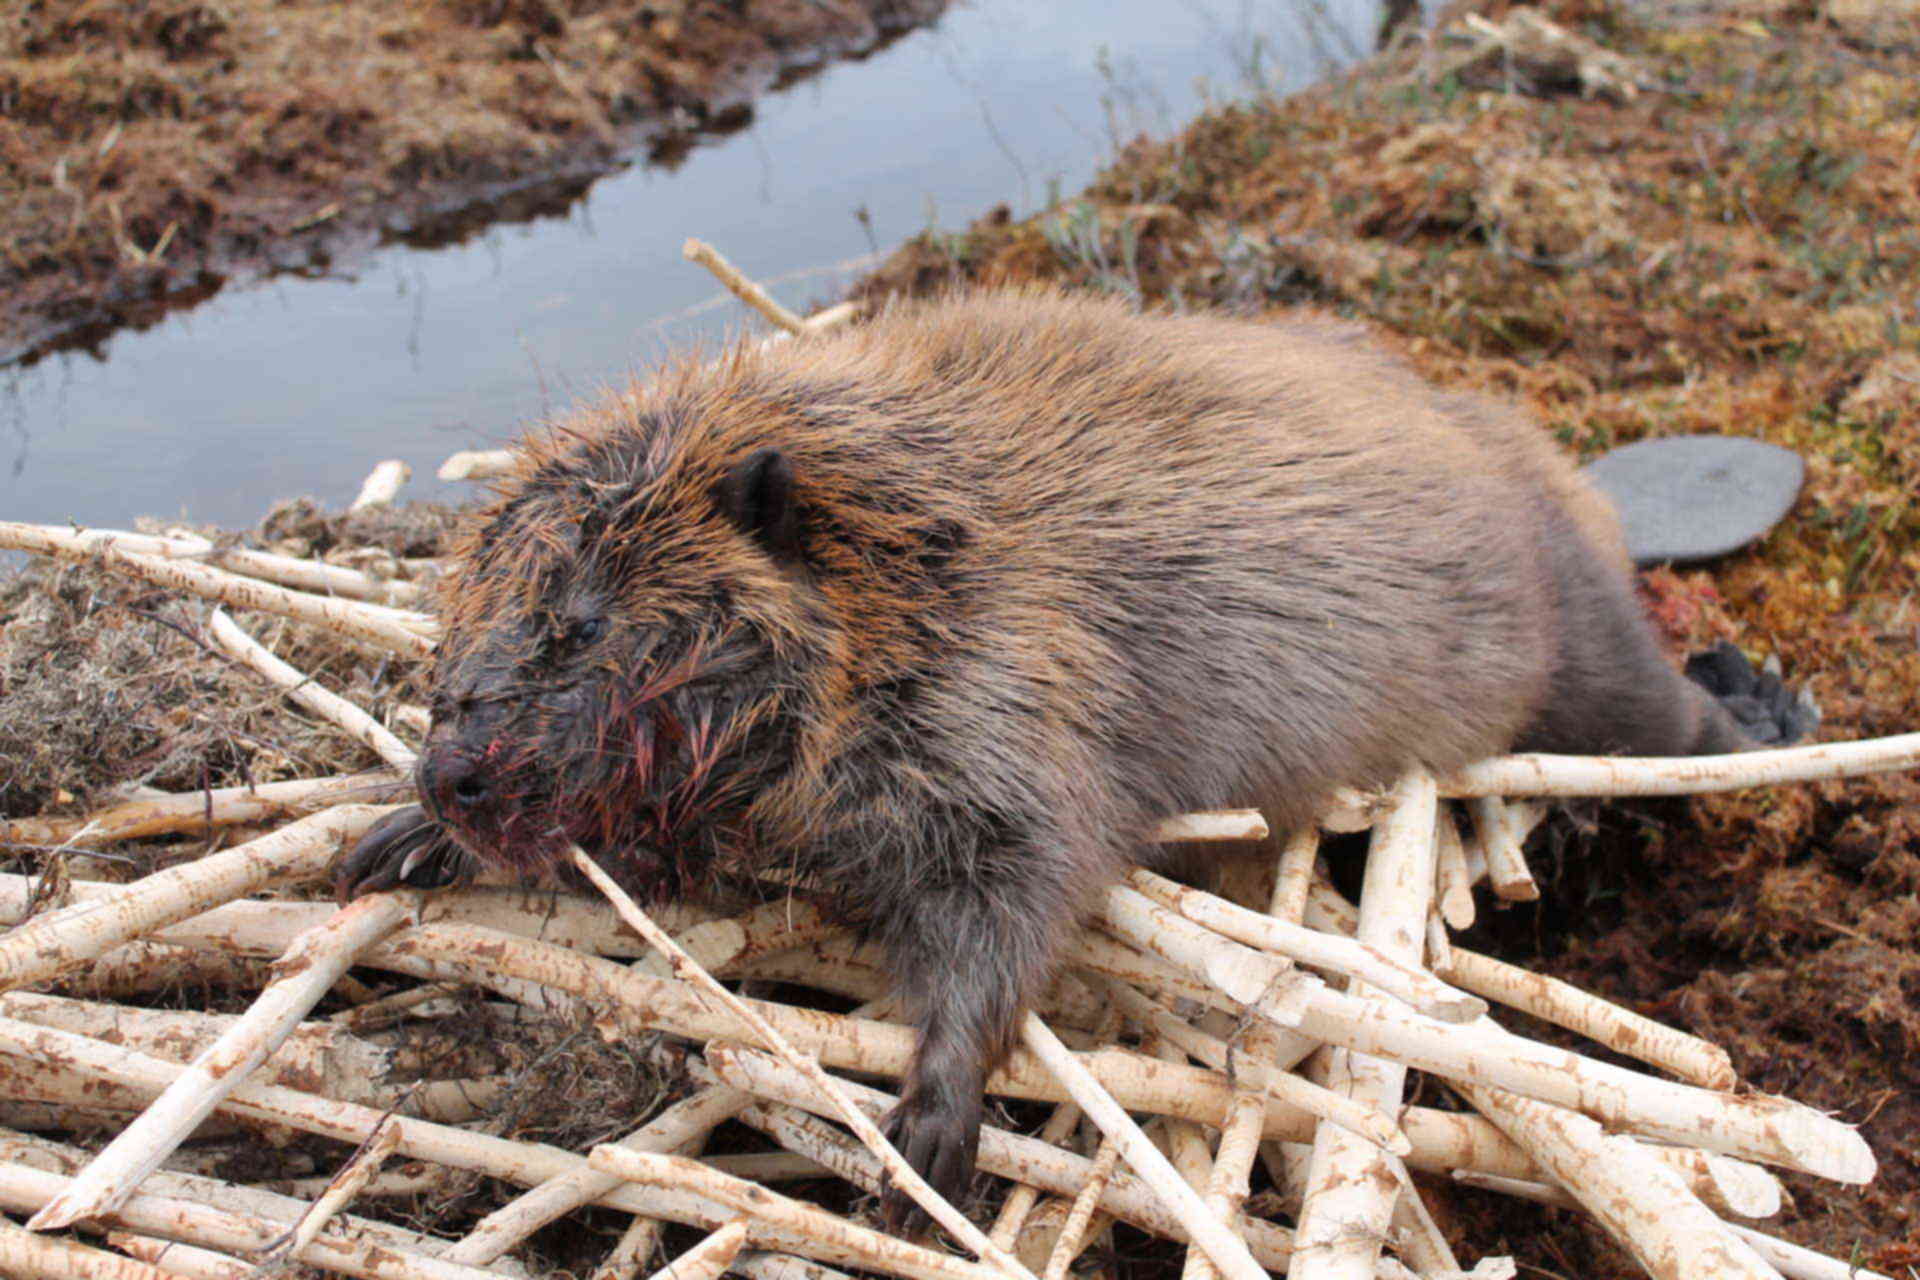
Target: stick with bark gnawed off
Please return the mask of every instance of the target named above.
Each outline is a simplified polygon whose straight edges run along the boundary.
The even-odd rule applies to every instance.
[[[1486,1001],[1449,986],[1421,967],[1401,961],[1365,943],[1260,914],[1203,891],[1182,886],[1141,868],[1128,874],[1129,885],[1191,921],[1244,944],[1277,953],[1295,961],[1367,983],[1398,998],[1428,1016],[1449,1022],[1470,1022],[1487,1012]]]
[[[1056,1195],[1072,1197],[1089,1177],[1092,1161],[1039,1138],[1014,1134],[990,1125],[983,1127],[978,1166],[988,1173]],[[831,1106],[802,1075],[763,1052],[718,1043],[708,1048],[707,1059],[718,1076],[748,1093],[820,1114],[831,1114]],[[1151,1233],[1177,1240],[1188,1241],[1184,1226],[1138,1177],[1118,1170],[1101,1196],[1100,1209]],[[1261,1267],[1284,1272],[1291,1252],[1291,1232],[1263,1220],[1236,1214],[1232,1229],[1244,1239]],[[868,1155],[848,1145],[842,1151],[809,1146],[805,1152],[856,1183],[867,1174],[847,1167],[847,1161]],[[881,1115],[898,1100],[891,1094],[842,1080],[842,1087],[871,1115]],[[877,1164],[868,1168],[877,1177]]]
[[[117,890],[35,917],[0,940],[0,991],[36,984],[99,956],[118,945],[269,886],[317,878],[324,875],[343,845],[361,834],[387,810],[381,806],[340,806],[295,822],[267,836],[151,875]]]
[[[693,1160],[653,1153],[634,1152],[615,1145],[600,1145],[588,1155],[593,1167],[631,1182],[682,1190],[723,1204],[751,1218],[833,1246],[840,1254],[858,1256],[865,1265],[916,1280],[985,1280],[1005,1274],[999,1269],[908,1243],[842,1219],[826,1211],[718,1172]]]
[[[216,827],[245,824],[304,814],[336,804],[352,802],[379,803],[399,799],[400,790],[409,785],[400,774],[382,770],[320,779],[304,779],[220,788],[126,801],[95,812],[74,817],[32,817],[0,821],[0,842],[94,847],[108,843],[174,833],[199,834]]]
[[[410,905],[404,895],[375,895],[352,904],[323,925],[297,939],[280,964],[280,977],[261,994],[245,1015],[194,1061],[135,1122],[127,1127],[54,1200],[41,1208],[27,1224],[31,1230],[50,1230],[109,1213],[135,1191],[144,1177],[160,1164],[294,1029],[365,949],[400,925]]]
[[[294,591],[206,565],[124,550],[109,540],[91,548],[76,541],[68,531],[0,521],[0,548],[23,550],[77,561],[94,561],[109,569],[124,571],[159,585],[188,592],[234,608],[274,613],[328,629],[363,644],[409,657],[426,658],[434,650],[431,635],[438,625],[427,615],[410,615],[381,606]]]
[[[225,1252],[250,1254],[268,1248],[284,1231],[282,1224],[176,1197],[137,1193],[109,1215],[109,1221],[140,1233],[201,1245]],[[499,1280],[496,1274],[447,1262],[429,1254],[405,1251],[361,1236],[323,1235],[314,1241],[300,1261],[372,1280]],[[0,1163],[0,1206],[12,1212],[29,1212],[57,1197],[72,1180],[60,1175],[14,1163]]]
[[[1451,797],[1489,796],[1640,796],[1700,794],[1782,783],[1816,781],[1920,768],[1920,732],[1891,737],[1755,751],[1729,755],[1658,758],[1564,756],[1533,754],[1498,757],[1472,765],[1440,779],[1441,794]]]
[[[365,711],[347,699],[325,688],[280,658],[231,620],[221,608],[214,608],[209,620],[209,630],[222,649],[267,679],[298,704],[331,723],[377,753],[388,766],[403,775],[413,768],[416,753]]]
[[[1518,1009],[1588,1037],[1621,1053],[1659,1067],[1706,1089],[1729,1090],[1738,1080],[1727,1051],[1705,1040],[1658,1023],[1549,976],[1535,973],[1465,949],[1453,948],[1443,974],[1450,980],[1495,1002]]]
[[[1657,1280],[1779,1280],[1778,1272],[1722,1224],[1666,1166],[1646,1155],[1630,1138],[1608,1135],[1588,1117],[1486,1086],[1465,1086],[1464,1091],[1471,1102],[1532,1154]]]
[[[1794,1280],[1894,1280],[1884,1274],[1861,1267],[1851,1261],[1842,1261],[1739,1224],[1730,1222],[1723,1224],[1784,1276]],[[1583,1211],[1584,1205],[1560,1186],[1457,1170],[1455,1178],[1463,1185],[1514,1196],[1559,1208]]]
[[[1348,1131],[1323,1123],[1316,1128],[1312,1161],[1296,1238],[1296,1262],[1289,1274],[1295,1280],[1358,1280],[1374,1273],[1402,1185],[1393,1157],[1380,1148],[1355,1142]],[[1375,827],[1367,859],[1357,939],[1403,964],[1418,965],[1423,954],[1426,924],[1434,888],[1434,838],[1437,800],[1431,776],[1416,768],[1393,788],[1386,817]],[[1327,1061],[1326,1084],[1357,1102],[1385,1109],[1403,1104],[1406,1066],[1349,1049],[1331,1054]],[[1357,983],[1352,989],[1361,1005],[1389,1008],[1392,1000]]]
[[[804,1057],[751,1005],[723,987],[653,922],[599,864],[576,845],[568,848],[569,861],[612,903],[623,919],[669,959],[673,973],[719,1006],[736,1026],[729,1028],[729,1035],[743,1031],[805,1072],[838,1104],[841,1117],[886,1167],[890,1181],[992,1268],[1017,1280],[1033,1280],[1017,1260],[991,1242],[907,1162],[873,1123],[843,1094],[815,1060]]]

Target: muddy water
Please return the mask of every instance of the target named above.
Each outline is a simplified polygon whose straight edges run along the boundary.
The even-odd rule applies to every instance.
[[[438,249],[384,249],[345,278],[288,278],[225,292],[146,331],[116,334],[97,354],[71,353],[0,373],[0,519],[118,525],[141,513],[235,526],[255,522],[273,499],[301,494],[344,504],[375,461],[396,456],[414,467],[413,497],[462,497],[432,474],[450,451],[499,444],[581,394],[624,379],[675,345],[715,338],[740,319],[706,274],[678,256],[686,236],[706,237],[793,307],[833,299],[870,256],[932,223],[958,227],[1000,201],[1023,213],[1084,185],[1117,136],[1169,131],[1211,101],[1244,96],[1252,83],[1297,87],[1357,55],[1371,36],[1376,0],[963,0],[943,19],[859,63],[842,64],[760,100],[750,126],[696,149],[671,170],[637,166],[604,178],[563,211]]]

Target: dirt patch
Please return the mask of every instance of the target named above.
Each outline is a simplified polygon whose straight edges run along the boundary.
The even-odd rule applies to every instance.
[[[565,205],[590,179],[645,148],[670,161],[701,131],[740,126],[752,98],[786,75],[867,49],[942,12],[946,0],[386,0],[345,5],[319,0],[136,0],[130,3],[36,3],[12,7],[0,26],[0,269],[0,361],[156,318],[171,306],[206,296],[228,277],[278,269],[319,270],[384,238],[437,239],[470,231],[476,208],[489,220]]]
[[[1540,10],[1607,53],[1558,77],[1459,54],[1455,42],[1400,52],[1300,96],[1215,110],[1170,140],[1138,140],[1083,194],[1025,222],[995,211],[963,231],[917,237],[861,287],[864,297],[927,292],[953,281],[1049,281],[1121,293],[1153,306],[1263,310],[1307,304],[1371,321],[1434,378],[1523,399],[1566,444],[1585,453],[1641,438],[1703,431],[1757,437],[1806,455],[1810,479],[1790,519],[1758,549],[1700,573],[1647,575],[1647,598],[1679,651],[1725,636],[1811,685],[1825,710],[1824,738],[1868,737],[1920,729],[1920,317],[1912,289],[1920,270],[1920,16],[1911,7],[1716,3],[1661,7],[1569,0]],[[1727,1045],[1744,1079],[1858,1122],[1881,1162],[1876,1184],[1859,1192],[1789,1177],[1796,1204],[1778,1227],[1794,1240],[1892,1272],[1920,1255],[1920,781],[1896,776],[1605,812],[1598,831],[1566,829],[1535,852],[1547,893],[1540,905],[1493,914],[1478,933],[1481,944]],[[1472,1256],[1502,1238],[1528,1268],[1584,1278],[1639,1273],[1578,1217],[1458,1192],[1454,1211]]]

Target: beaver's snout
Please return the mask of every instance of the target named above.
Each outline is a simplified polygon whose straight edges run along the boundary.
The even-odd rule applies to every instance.
[[[498,791],[483,760],[454,746],[430,746],[420,759],[417,778],[419,790],[432,811],[443,818],[459,814],[477,814],[491,804]]]

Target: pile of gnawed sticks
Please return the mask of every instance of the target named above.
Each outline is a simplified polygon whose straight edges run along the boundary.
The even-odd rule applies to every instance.
[[[1373,832],[1358,906],[1337,893],[1316,863],[1320,831],[1295,833],[1272,864],[1220,897],[1137,871],[1110,890],[990,1091],[1058,1105],[1032,1137],[989,1126],[978,1155],[999,1207],[985,1231],[924,1187],[874,1129],[891,1095],[848,1077],[899,1078],[912,1047],[874,950],[796,898],[721,920],[678,907],[649,919],[576,850],[576,865],[608,898],[502,889],[376,895],[343,908],[277,891],[321,883],[340,850],[385,810],[361,800],[375,784],[397,799],[413,752],[389,727],[273,656],[223,610],[278,614],[415,663],[430,654],[436,630],[402,564],[396,577],[184,537],[0,525],[0,546],[89,562],[217,602],[203,630],[212,643],[378,753],[393,772],[132,800],[80,818],[0,822],[0,839],[87,852],[166,834],[283,826],[127,884],[0,877],[9,932],[0,945],[0,1090],[0,1205],[28,1222],[0,1224],[0,1272],[63,1277],[244,1276],[281,1259],[345,1275],[442,1278],[529,1274],[515,1249],[543,1226],[596,1205],[630,1223],[594,1273],[610,1279],[644,1272],[668,1223],[711,1232],[657,1274],[831,1280],[839,1269],[924,1280],[1060,1276],[1113,1219],[1187,1246],[1187,1277],[1512,1275],[1509,1259],[1481,1258],[1467,1271],[1431,1217],[1410,1169],[1590,1213],[1656,1277],[1870,1275],[1735,1222],[1769,1217],[1783,1202],[1771,1165],[1858,1185],[1874,1176],[1874,1157],[1853,1129],[1790,1101],[1742,1091],[1723,1050],[1558,982],[1450,944],[1474,918],[1477,882],[1509,901],[1535,895],[1520,846],[1547,796],[1676,795],[1915,767],[1920,736],[1669,761],[1524,757],[1492,760],[1449,778],[1408,775],[1388,795],[1347,797],[1322,828]],[[447,993],[471,987],[538,1014],[587,1017],[610,1038],[661,1032],[654,1055],[689,1091],[622,1140],[581,1151],[495,1136],[482,1125],[501,1083],[481,1077],[405,1086],[392,1044],[360,1034],[377,1019],[457,1018]],[[187,1140],[208,1123],[327,1137],[355,1149],[329,1177],[275,1190],[197,1172]],[[453,1240],[346,1212],[350,1206],[428,1186],[435,1170],[462,1170],[526,1189]],[[105,973],[191,973],[256,995],[237,1017],[33,994],[32,989],[83,967]],[[894,1238],[766,1183],[841,1178],[843,1208],[886,1178],[908,1189],[944,1228],[956,1251]],[[1527,1012],[1649,1066],[1638,1072],[1511,1034],[1488,1013],[1489,1002]],[[1162,825],[1157,840],[1249,840],[1267,834],[1258,813],[1193,813]],[[25,1131],[64,1131],[81,1110],[120,1118],[104,1148],[87,1152]],[[771,1150],[702,1157],[706,1135],[733,1119],[767,1136]],[[1409,1069],[1438,1077],[1470,1110],[1405,1105]],[[416,984],[379,996],[348,971],[398,974]],[[729,988],[751,979],[796,1003],[744,998]],[[312,1017],[329,995],[345,1012]],[[1098,1136],[1077,1153],[1083,1120]]]

